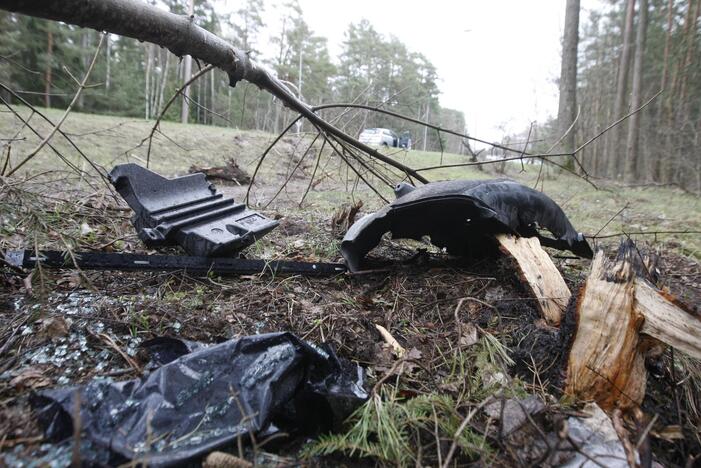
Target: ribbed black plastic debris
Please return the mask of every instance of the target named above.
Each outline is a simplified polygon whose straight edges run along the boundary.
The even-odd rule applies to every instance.
[[[78,403],[80,409],[81,455],[84,463],[113,465],[127,461],[144,462],[150,466],[172,465],[196,460],[214,449],[225,446],[238,438],[282,429],[288,432],[314,433],[335,428],[368,397],[364,387],[364,371],[356,365],[338,359],[331,349],[316,347],[288,333],[274,333],[239,338],[212,346],[171,338],[163,338],[144,343],[152,355],[152,366],[160,366],[140,379],[117,382],[107,379],[96,379],[82,386],[41,391],[32,397],[32,405],[48,439],[73,443],[73,418]]]
[[[205,175],[200,173],[169,179],[135,164],[123,164],[115,167],[110,173],[110,179],[117,190],[135,213],[132,220],[140,238],[148,247],[179,244],[190,254],[197,256],[223,256],[243,249],[276,227],[278,223],[218,193],[212,184],[207,181]]]
[[[384,233],[391,231],[393,238],[420,239],[424,236],[429,236],[432,244],[445,249],[452,255],[461,256],[482,251],[496,233],[509,233],[527,237],[538,237],[543,245],[569,251],[579,256],[591,258],[593,253],[583,235],[576,231],[560,207],[552,200],[542,193],[507,179],[493,180],[461,180],[430,183],[417,188],[403,182],[395,188],[397,199],[376,213],[367,215],[356,222],[348,231],[342,242],[341,251],[350,270],[357,271],[361,269],[365,255],[379,243]],[[554,239],[541,235],[539,229],[546,229],[554,235]]]

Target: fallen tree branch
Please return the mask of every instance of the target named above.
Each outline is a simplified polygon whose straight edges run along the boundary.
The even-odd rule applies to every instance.
[[[312,108],[295,96],[283,83],[254,61],[242,50],[234,47],[218,36],[194,24],[193,18],[164,11],[153,5],[136,0],[63,0],[59,2],[48,0],[27,1],[21,0],[0,0],[0,8],[14,12],[108,32],[156,44],[166,48],[179,57],[189,55],[221,69],[228,74],[231,87],[243,79],[267,91],[279,99],[288,107],[299,113],[324,132],[397,169],[423,183],[428,183],[427,179],[411,168],[362,143],[319,117]]]

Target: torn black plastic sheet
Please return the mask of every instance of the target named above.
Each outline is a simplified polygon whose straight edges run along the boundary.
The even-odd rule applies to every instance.
[[[45,390],[33,395],[32,403],[47,438],[57,442],[65,439],[70,444],[74,429],[72,416],[76,413],[76,403],[80,408],[81,454],[84,462],[95,464],[112,464],[132,460],[155,466],[168,466],[194,460],[241,437],[276,428],[313,433],[335,428],[368,397],[364,387],[364,371],[357,365],[339,360],[332,350],[314,346],[289,333],[274,333],[239,338],[212,346],[171,338],[161,338],[145,343],[152,355],[154,365],[162,365],[140,379],[119,382],[98,378],[82,386]]]
[[[391,231],[393,238],[407,238],[419,240],[428,235],[433,244],[440,248],[445,248],[449,254],[457,256],[480,253],[496,234],[506,233],[529,237],[538,237],[544,245],[562,250],[569,250],[579,256],[591,258],[593,253],[584,236],[576,231],[563,211],[554,201],[542,193],[508,179],[491,180],[463,180],[435,182],[415,188],[408,184],[400,184],[395,188],[396,200],[375,213],[367,215],[356,222],[348,231],[341,244],[341,251],[350,270],[357,271],[362,269],[364,257],[379,243],[384,233]],[[556,238],[545,237],[539,233],[539,229],[548,229]]]

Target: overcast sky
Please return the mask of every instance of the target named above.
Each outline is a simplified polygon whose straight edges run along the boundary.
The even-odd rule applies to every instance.
[[[465,112],[469,132],[481,138],[498,139],[505,131],[519,131],[525,129],[533,119],[541,121],[557,113],[558,93],[556,84],[560,71],[561,38],[564,22],[565,0],[434,0],[426,1],[390,0],[300,0],[307,23],[318,34],[328,38],[332,56],[337,56],[348,24],[366,18],[383,34],[396,36],[411,49],[427,56],[437,68],[440,77],[441,105]],[[587,8],[597,5],[594,0],[583,0],[580,22],[587,18]]]
[[[561,41],[566,0],[299,0],[307,22],[315,34],[328,38],[331,56],[336,58],[340,52],[348,24],[366,18],[381,34],[397,36],[410,50],[424,53],[438,69],[441,105],[463,111],[471,134],[484,139],[500,139],[503,134],[525,130],[531,121],[542,121],[557,114],[558,94],[556,83],[560,70]],[[278,29],[275,6],[268,0],[265,17],[269,31]],[[588,9],[597,6],[601,0],[582,0],[580,24],[586,20]],[[224,2],[231,9],[234,2]]]

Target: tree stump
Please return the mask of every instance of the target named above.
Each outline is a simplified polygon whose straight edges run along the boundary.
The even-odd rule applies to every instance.
[[[575,313],[576,326],[568,359],[565,392],[582,400],[595,401],[605,410],[609,411],[615,408],[630,408],[640,405],[645,394],[646,380],[645,358],[648,354],[661,352],[663,343],[674,347],[694,357],[701,357],[701,321],[672,302],[643,276],[648,276],[646,261],[631,241],[624,241],[621,245],[616,259],[612,262],[605,258],[603,251],[596,252],[590,275],[579,292]]]

